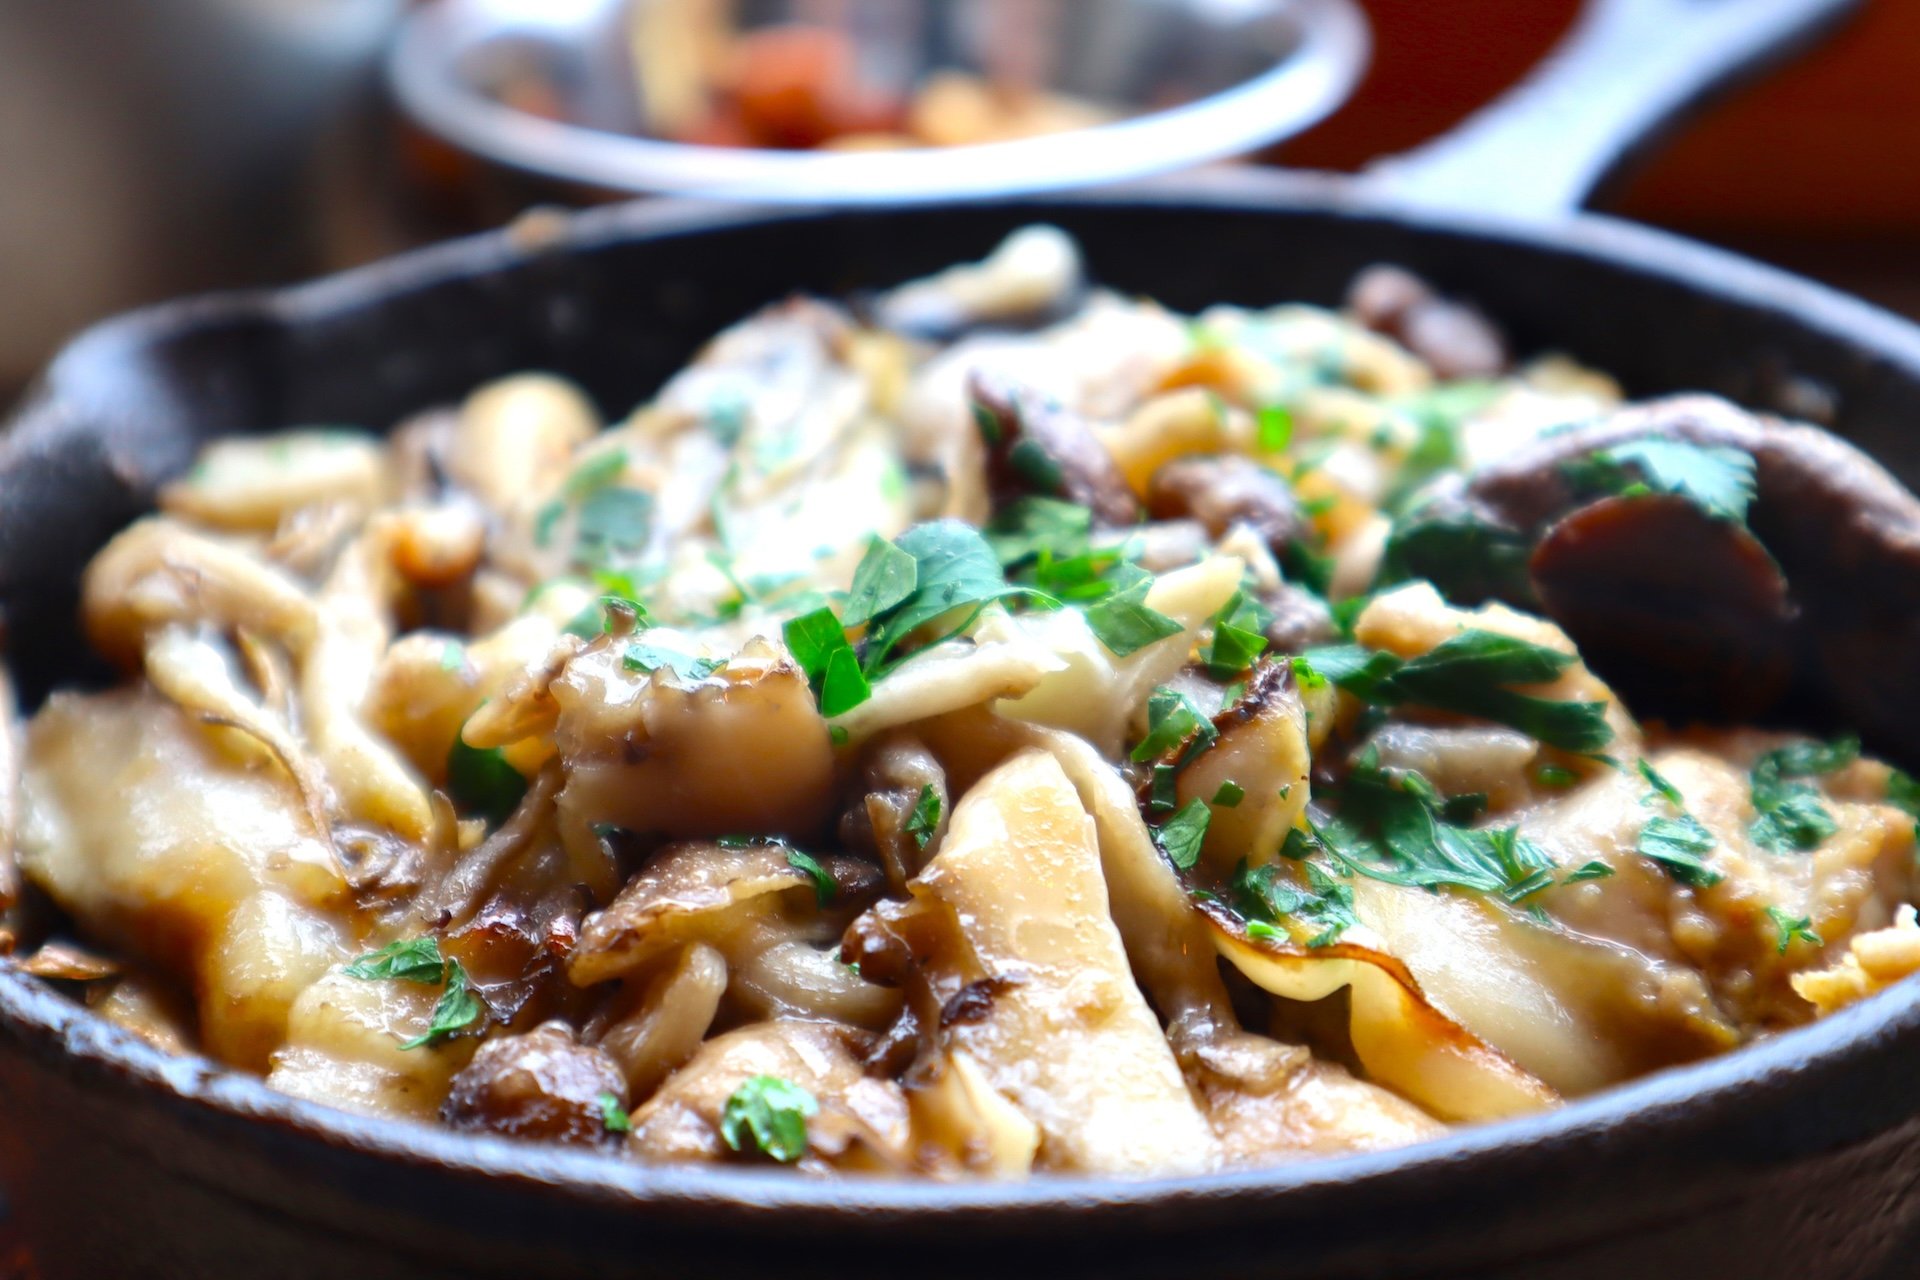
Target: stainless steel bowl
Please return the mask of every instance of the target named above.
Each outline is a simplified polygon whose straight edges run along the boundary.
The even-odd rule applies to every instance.
[[[693,145],[645,137],[639,104],[650,89],[631,55],[630,23],[688,0],[442,0],[411,18],[389,61],[392,86],[406,111],[429,130],[483,158],[547,177],[616,191],[835,204],[930,201],[1093,185],[1171,171],[1246,152],[1302,130],[1343,102],[1368,60],[1367,24],[1351,0],[726,0],[721,6],[741,30],[794,21],[832,24],[853,37],[861,79],[902,95],[928,71],[952,68],[1096,103],[1118,114],[1113,122],[1051,135],[955,148],[883,151],[784,151]],[[492,89],[505,75],[539,84],[557,119],[507,106]],[[690,74],[684,65],[668,64],[665,74]]]

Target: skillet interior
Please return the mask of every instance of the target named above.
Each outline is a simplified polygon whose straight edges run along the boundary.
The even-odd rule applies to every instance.
[[[173,1239],[183,1275],[207,1258],[284,1275],[704,1274],[969,1274],[1013,1260],[1069,1274],[1269,1274],[1594,1275],[1707,1255],[1743,1274],[1872,1275],[1909,1229],[1904,1194],[1920,1181],[1920,995],[1905,988],[1753,1050],[1646,1080],[1542,1117],[1466,1132],[1412,1151],[1178,1184],[1043,1183],[1006,1188],[803,1183],[760,1176],[649,1169],[343,1116],[271,1094],[252,1079],[161,1058],[11,971],[0,972],[0,1091],[24,1119],[0,1144],[24,1216],[65,1238],[83,1274],[105,1274],[141,1240]],[[1097,279],[1189,309],[1214,301],[1334,300],[1357,268],[1398,260],[1499,316],[1522,350],[1560,346],[1621,377],[1633,395],[1706,388],[1759,407],[1797,407],[1810,380],[1834,396],[1837,427],[1914,483],[1920,460],[1906,425],[1920,420],[1920,333],[1868,307],[1718,253],[1597,219],[1554,232],[1448,223],[1354,202],[1341,187],[1291,180],[1264,194],[1138,195],[890,213],[774,216],[650,207],[604,211],[536,233],[457,244],[282,295],[178,304],[103,326],[67,350],[0,449],[0,588],[13,660],[29,693],[79,674],[72,591],[80,566],[211,433],[319,422],[382,424],[505,372],[544,367],[580,380],[610,412],[626,411],[721,327],[791,287],[840,293],[909,277],[984,250],[1011,228],[1042,218],[1078,235]]]

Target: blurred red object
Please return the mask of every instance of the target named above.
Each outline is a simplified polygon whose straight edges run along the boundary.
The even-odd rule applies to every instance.
[[[1909,159],[1920,152],[1920,1],[1872,0],[1855,19],[1809,54],[1735,91],[1664,142],[1622,188],[1605,198],[1606,207],[1638,220],[1739,237],[1758,235],[1842,239],[1859,236],[1920,242],[1920,170]],[[1360,0],[1376,30],[1375,63],[1352,101],[1331,119],[1280,149],[1276,158],[1293,165],[1350,170],[1439,134],[1523,75],[1563,34],[1581,7],[1578,0]]]

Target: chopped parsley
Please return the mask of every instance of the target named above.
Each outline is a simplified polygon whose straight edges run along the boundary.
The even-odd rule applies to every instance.
[[[942,816],[942,804],[940,796],[931,784],[923,784],[903,830],[914,839],[917,847],[924,850],[939,826]]]
[[[485,1011],[464,968],[458,960],[449,959],[446,963],[445,989],[431,1014],[428,1031],[401,1044],[400,1048],[404,1051],[440,1043],[458,1033],[484,1021]]]
[[[805,874],[812,883],[817,905],[823,907],[833,899],[837,892],[837,885],[830,873],[814,858],[803,851],[789,848],[786,852],[786,861],[790,867]]]
[[[1604,862],[1593,859],[1565,877],[1564,883],[1569,884],[1612,877],[1615,873],[1612,867]]]
[[[653,509],[653,497],[644,491],[621,487],[608,487],[597,490],[580,502],[575,535],[575,560],[589,567],[600,567],[638,555],[645,547],[649,536]]]
[[[519,806],[527,790],[527,779],[508,763],[501,748],[474,748],[465,742],[463,734],[457,734],[447,756],[447,790],[458,811],[484,818],[490,826],[497,826],[506,821]]]
[[[1142,763],[1163,756],[1184,743],[1192,743],[1175,765],[1176,771],[1210,745],[1219,736],[1210,720],[1186,695],[1163,685],[1150,695],[1148,704],[1149,732],[1132,751],[1131,760]]]
[[[394,941],[377,951],[362,955],[342,969],[345,974],[356,979],[409,981],[426,985],[437,985],[445,981],[445,962],[440,952],[437,939],[430,937]]]
[[[1354,644],[1310,649],[1306,655],[1317,670],[1362,701],[1382,706],[1417,705],[1493,721],[1519,730],[1546,744],[1571,751],[1591,752],[1613,741],[1604,703],[1545,699],[1517,693],[1509,686],[1541,684],[1555,679],[1577,660],[1569,654],[1497,633],[1472,628],[1450,637],[1424,655],[1409,660]]]
[[[1176,868],[1183,870],[1193,867],[1198,861],[1212,812],[1203,800],[1191,799],[1160,826],[1153,829],[1154,841]]]
[[[1274,404],[1261,407],[1256,414],[1256,435],[1259,449],[1268,453],[1280,453],[1286,450],[1292,439],[1295,427],[1294,415],[1285,405]]]
[[[1527,565],[1532,551],[1527,539],[1517,532],[1464,513],[1447,513],[1417,506],[1395,521],[1386,545],[1375,585],[1379,589],[1414,580],[1429,580],[1446,599],[1457,604],[1476,605],[1494,597],[1518,604],[1529,604],[1534,597]]]
[[[1333,944],[1347,929],[1358,925],[1352,888],[1310,861],[1301,862],[1307,882],[1305,887],[1282,877],[1278,863],[1250,869],[1243,859],[1231,879],[1235,905],[1248,923],[1249,935],[1258,939],[1279,940],[1273,927],[1291,920],[1314,932],[1305,945],[1313,949]],[[1289,832],[1290,845],[1299,833]]]
[[[1779,934],[1777,949],[1778,954],[1785,954],[1796,937],[1816,947],[1824,945],[1824,939],[1812,927],[1811,917],[1805,916],[1795,918],[1778,906],[1770,905],[1765,908],[1765,913],[1775,926]]]
[[[1117,657],[1124,658],[1157,641],[1179,634],[1184,629],[1178,621],[1147,606],[1145,598],[1152,584],[1146,579],[1100,600],[1085,609],[1087,624],[1099,642]]]
[[[666,669],[683,682],[693,682],[705,679],[726,665],[726,660],[694,656],[654,644],[637,642],[628,645],[622,657],[622,664],[628,671],[651,673]]]
[[[1674,813],[1650,818],[1642,828],[1635,843],[1638,852],[1661,867],[1672,880],[1694,888],[1704,888],[1720,882],[1725,877],[1707,866],[1702,857],[1716,847],[1717,842],[1711,831],[1686,809],[1683,795],[1647,759],[1637,761],[1637,770],[1654,790],[1643,799],[1643,804],[1666,804]]]
[[[1448,886],[1501,895],[1507,901],[1517,903],[1553,884],[1554,859],[1537,844],[1519,835],[1517,828],[1492,829],[1463,827],[1447,820],[1447,804],[1424,777],[1412,771],[1381,768],[1376,750],[1370,747],[1356,759],[1346,783],[1337,791],[1338,813],[1324,823],[1310,823],[1315,842],[1347,871],[1397,885],[1420,887]]]
[[[1829,774],[1851,764],[1859,756],[1859,739],[1847,736],[1830,743],[1808,742],[1793,743],[1764,755],[1752,767],[1750,798],[1758,816],[1748,829],[1753,840],[1764,848],[1776,853],[1812,851],[1839,829],[1816,787],[1799,779]]]
[[[1216,679],[1227,680],[1247,671],[1269,645],[1263,631],[1272,621],[1272,613],[1243,589],[1236,591],[1213,617],[1211,634],[1200,650],[1199,657],[1208,674]]]
[[[984,608],[997,601],[1024,596],[1046,605],[1057,603],[1050,597],[1027,586],[1009,584],[990,545],[979,531],[957,520],[946,519],[920,524],[901,535],[886,553],[871,548],[856,573],[857,582],[869,559],[882,557],[892,564],[894,550],[906,553],[913,561],[914,572],[911,589],[868,618],[862,674],[876,679],[897,664],[896,650],[916,629],[951,612],[965,610],[967,615],[932,644],[964,632]],[[893,595],[903,572],[868,570],[868,579],[892,583],[887,594]]]
[[[1221,783],[1211,801],[1214,806],[1228,808],[1237,808],[1245,796],[1245,791],[1238,783],[1229,779]]]
[[[1562,473],[1582,491],[1630,497],[1650,493],[1683,497],[1714,519],[1742,523],[1755,496],[1755,466],[1753,458],[1742,450],[1724,446],[1703,446],[1670,439],[1650,438],[1627,441],[1563,464]]]
[[[744,1081],[726,1100],[720,1123],[721,1137],[730,1150],[740,1153],[758,1153],[780,1163],[793,1163],[807,1151],[807,1120],[818,1113],[818,1103],[807,1090],[783,1078],[760,1074]]]
[[[1578,781],[1577,775],[1569,769],[1555,765],[1543,765],[1536,771],[1535,778],[1537,784],[1546,788],[1558,790],[1569,788]]]
[[[457,960],[442,957],[436,938],[430,937],[392,942],[381,950],[363,955],[341,970],[345,975],[362,980],[396,980],[428,985],[444,985],[444,990],[432,1013],[426,1033],[401,1043],[401,1050],[410,1050],[441,1041],[484,1020],[485,1011],[462,964]]]
[[[621,1105],[618,1096],[611,1092],[604,1091],[598,1094],[597,1100],[600,1108],[603,1126],[608,1133],[625,1134],[631,1132],[631,1122],[629,1114]]]
[[[871,686],[838,618],[829,607],[822,607],[789,620],[783,626],[783,640],[807,677],[818,699],[821,714],[829,720],[863,703],[871,696]]]
[[[900,604],[912,594],[916,586],[917,570],[914,556],[875,535],[857,568],[839,621],[847,628],[863,625],[883,612]]]

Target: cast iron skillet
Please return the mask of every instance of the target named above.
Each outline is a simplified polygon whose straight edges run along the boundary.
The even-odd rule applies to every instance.
[[[1023,1185],[822,1184],[748,1170],[674,1170],[352,1117],[288,1098],[201,1059],[160,1056],[34,981],[0,965],[0,1175],[49,1277],[399,1277],[1084,1276],[1820,1277],[1907,1276],[1920,1229],[1920,984],[1903,986],[1810,1028],[1527,1119],[1467,1130],[1408,1151],[1324,1160],[1271,1171],[1137,1184],[1044,1179]],[[0,445],[0,588],[14,659],[28,694],[86,672],[73,618],[73,584],[82,562],[212,435],[311,422],[385,423],[509,371],[549,368],[581,381],[610,412],[628,410],[723,325],[795,287],[832,293],[894,281],[982,252],[1013,227],[1044,218],[1078,235],[1098,279],[1187,309],[1215,301],[1333,300],[1360,266],[1391,259],[1479,300],[1526,350],[1560,346],[1620,375],[1634,394],[1705,388],[1760,407],[1818,411],[1909,479],[1920,477],[1920,330],[1822,288],[1702,247],[1591,216],[1539,224],[1424,210],[1363,183],[1294,178],[911,212],[775,213],[653,205],[613,209],[456,244],[285,293],[180,303],[100,326],[67,349]],[[1661,110],[1609,111],[1600,130],[1549,129],[1563,164],[1518,162],[1570,199],[1656,116],[1761,48],[1841,8],[1844,0],[1618,0],[1566,62],[1527,90],[1535,106],[1473,125],[1449,162],[1417,156],[1402,171],[1433,186],[1460,172],[1494,204],[1533,200],[1476,165],[1556,97],[1649,10],[1666,21],[1647,66]],[[1771,28],[1724,25],[1731,10]]]

